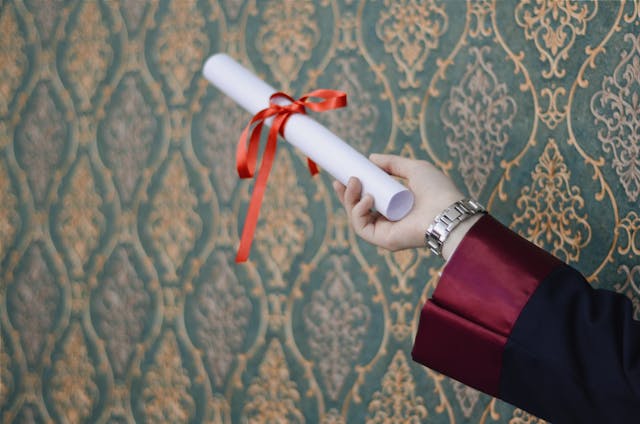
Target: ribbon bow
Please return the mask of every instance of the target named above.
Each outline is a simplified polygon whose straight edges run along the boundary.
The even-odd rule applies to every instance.
[[[276,152],[278,134],[284,136],[284,129],[287,121],[290,116],[297,113],[306,114],[306,108],[316,112],[320,112],[343,107],[347,105],[346,94],[340,91],[323,89],[318,89],[296,100],[282,92],[275,93],[270,97],[269,106],[255,114],[243,131],[238,141],[236,155],[236,162],[239,178],[252,178],[255,172],[261,133],[266,119],[274,118],[269,133],[251,198],[245,221],[235,262],[245,262],[248,257],[253,238],[266,185]],[[311,175],[318,174],[318,167],[311,159],[307,158],[308,165]],[[277,103],[277,99],[284,99],[292,102],[284,106]],[[320,101],[312,101],[312,98],[324,99]]]

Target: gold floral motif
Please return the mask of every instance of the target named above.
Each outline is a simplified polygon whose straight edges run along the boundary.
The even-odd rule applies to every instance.
[[[43,256],[41,243],[34,243],[26,251],[12,285],[7,290],[8,303],[13,306],[8,310],[11,323],[21,335],[20,339],[28,365],[33,367],[37,365],[47,342],[47,338],[51,331],[57,324],[56,316],[61,300],[60,290],[55,283],[54,275]]]
[[[619,237],[617,252],[621,255],[627,255],[632,260],[640,256],[640,217],[637,212],[632,211],[622,218],[616,227],[616,231]],[[640,319],[640,265],[631,265],[621,264],[616,271],[623,276],[623,281],[615,283],[613,287],[617,292],[625,294],[631,301],[634,309],[634,319]]]
[[[566,91],[564,87],[558,87],[554,89],[543,88],[540,93],[541,98],[548,97],[548,106],[546,111],[543,111],[541,107],[539,107],[538,112],[541,120],[551,129],[556,128],[558,124],[564,120],[567,114],[567,106],[565,105],[560,112],[558,106],[559,102],[557,97],[566,95]]]
[[[518,408],[515,408],[514,412],[509,424],[546,424],[546,421],[542,420]]]
[[[267,295],[268,307],[268,312],[267,319],[269,326],[273,331],[277,331],[281,329],[286,322],[286,314],[285,310],[287,298],[284,294],[271,293]]]
[[[101,11],[97,3],[91,2],[83,2],[74,27],[68,41],[69,45],[65,50],[63,68],[68,75],[68,80],[74,92],[80,99],[80,110],[90,109],[92,99],[98,86],[104,79],[113,56],[113,50],[108,42],[109,32],[103,21]]]
[[[198,123],[202,136],[207,142],[203,143],[202,151],[198,159],[211,170],[216,187],[223,200],[229,201],[238,179],[235,167],[235,142],[240,135],[247,119],[246,113],[227,96],[218,97],[205,107],[202,120]]]
[[[625,217],[621,219],[616,228],[617,235],[624,235],[627,242],[626,246],[620,245],[617,250],[620,255],[629,255],[630,258],[635,258],[640,257],[640,217],[637,212],[631,210]]]
[[[335,63],[340,67],[340,71],[334,75],[331,87],[349,94],[349,106],[343,110],[318,115],[318,119],[339,136],[360,152],[368,152],[370,148],[378,122],[380,113],[374,104],[371,94],[361,85],[357,73],[351,68],[357,64],[355,58],[340,58]]]
[[[329,411],[322,417],[321,424],[346,424],[345,420],[336,409],[332,409]]]
[[[247,325],[251,316],[252,306],[244,288],[229,265],[233,260],[221,252],[213,252],[214,260],[213,267],[206,273],[207,277],[202,279],[196,290],[193,304],[187,308],[188,313],[192,315],[194,322],[194,342],[201,351],[215,386],[223,386],[236,352],[240,350],[245,339]]]
[[[591,228],[586,218],[586,214],[581,214],[580,210],[584,207],[584,200],[581,195],[579,187],[570,185],[570,172],[562,156],[554,139],[550,139],[531,175],[532,181],[531,185],[522,188],[520,197],[516,203],[520,213],[514,215],[514,219],[510,226],[532,242],[548,250],[566,262],[579,260],[581,249],[589,244],[591,237]]]
[[[204,57],[209,49],[209,41],[204,30],[205,21],[202,13],[198,8],[195,0],[170,1],[168,12],[160,25],[159,31],[160,35],[156,47],[156,58],[158,66],[158,70],[162,75],[172,94],[170,101],[173,104],[182,104],[186,102],[184,94],[193,79],[198,75],[201,69]]]
[[[56,25],[59,22],[60,12],[64,7],[64,0],[26,0],[26,6],[33,15],[35,20],[37,30],[40,32],[40,36],[43,41],[47,42],[55,35],[54,32]]]
[[[414,262],[417,257],[417,253],[409,249],[405,250],[394,252],[390,255],[393,257],[393,261],[397,266],[399,271],[406,272]]]
[[[208,404],[209,413],[209,417],[206,421],[207,423],[216,424],[231,424],[231,408],[228,401],[223,396],[214,393],[213,398]]]
[[[421,257],[415,249],[407,249],[395,252],[379,249],[379,253],[383,256],[390,269],[394,282],[391,286],[391,292],[395,294],[411,294],[413,289],[409,283],[411,278],[415,277],[417,268],[420,262]]]
[[[395,301],[390,304],[391,311],[395,313],[396,319],[391,323],[390,330],[393,336],[399,341],[401,341],[407,338],[411,335],[412,329],[409,317],[414,307],[414,304],[409,302]]]
[[[466,418],[470,418],[473,412],[475,406],[480,397],[480,392],[458,381],[451,380],[452,384],[458,403],[459,404],[463,414]]]
[[[169,115],[170,119],[170,140],[177,148],[185,143],[189,136],[191,121],[191,112],[183,108],[176,108],[171,110]]]
[[[17,199],[7,171],[4,166],[4,162],[0,161],[0,262],[1,262],[12,243],[17,232],[18,226],[20,222],[20,218],[17,211]]]
[[[405,80],[398,83],[401,88],[418,88],[421,82],[416,77],[416,73],[423,71],[425,62],[431,50],[438,48],[439,38],[448,30],[448,17],[445,12],[444,7],[434,0],[421,1],[417,0],[384,0],[384,6],[375,28],[377,35],[383,43],[386,52],[391,53],[399,69],[405,76]]]
[[[105,163],[112,171],[122,201],[127,203],[131,201],[142,172],[146,166],[154,140],[158,138],[158,126],[151,107],[145,99],[136,77],[130,74],[125,76],[119,84],[119,88],[113,98],[105,121],[102,139]]]
[[[131,393],[130,388],[130,384],[120,384],[113,387],[113,389],[110,393],[112,401],[111,416],[108,422],[109,423],[117,424],[135,421],[131,413],[131,405],[130,399]]]
[[[0,9],[0,28],[2,28],[3,34],[0,38],[0,116],[7,114],[9,105],[14,96],[15,92],[23,79],[27,66],[27,58],[25,52],[25,41],[19,28],[13,4],[9,4]]]
[[[99,286],[92,297],[93,322],[97,333],[104,341],[113,372],[117,380],[124,377],[131,359],[135,352],[136,347],[142,340],[145,328],[150,319],[151,298],[145,287],[134,266],[128,250],[122,246],[118,246],[111,255],[99,280]]]
[[[638,23],[639,18],[640,20],[640,0],[633,0],[633,9],[629,14],[624,16],[624,21],[627,23],[631,23],[636,22],[636,26]]]
[[[344,12],[337,24],[340,31],[340,35],[337,48],[341,50],[355,50],[358,48],[357,41],[358,19],[352,12]]]
[[[278,156],[275,161],[266,191],[255,238],[254,246],[262,255],[274,275],[269,284],[276,286],[287,286],[281,275],[290,269],[290,267],[297,255],[302,252],[308,235],[313,231],[313,224],[309,216],[306,212],[308,203],[305,193],[299,182],[299,178],[309,178],[308,175],[296,175],[292,160],[288,151],[283,148],[278,151]]]
[[[301,399],[295,383],[290,380],[290,374],[281,344],[277,339],[272,339],[258,370],[258,374],[253,380],[247,392],[247,400],[242,411],[243,421],[250,424],[285,423],[305,423],[304,415],[295,404]]]
[[[173,321],[180,315],[184,313],[184,298],[182,289],[174,285],[170,285],[162,288],[163,310],[163,316],[165,320]]]
[[[311,58],[313,49],[320,40],[320,32],[317,22],[313,19],[315,11],[314,3],[309,0],[287,1],[286,2],[271,0],[259,8],[263,11],[262,19],[264,23],[259,29],[256,40],[256,47],[262,54],[262,59],[270,68],[273,76],[278,82],[284,92],[290,92],[290,83],[298,76],[303,63]]]
[[[415,383],[405,356],[402,350],[398,350],[394,356],[381,382],[381,389],[375,392],[368,407],[369,413],[365,424],[402,424],[406,423],[419,424],[427,419],[428,414],[423,398],[415,393]]]
[[[485,62],[484,55],[490,53],[490,46],[479,47],[470,47],[469,52],[475,60],[469,65],[459,84],[452,87],[449,98],[442,106],[441,115],[442,121],[447,130],[446,142],[451,156],[459,158],[458,168],[472,197],[478,197],[494,167],[495,158],[501,156],[509,139],[508,129],[512,126],[517,110],[517,103],[508,93],[506,84],[499,82],[493,70],[493,64]]]
[[[630,49],[622,51],[620,61],[611,76],[605,76],[602,83],[602,89],[594,94],[591,101],[591,110],[599,127],[598,138],[602,144],[603,151],[614,155],[611,163],[622,185],[629,200],[635,203],[640,193],[640,35],[629,33],[624,36],[624,41],[631,44]]]
[[[619,266],[617,272],[625,278],[622,282],[615,283],[613,287],[618,293],[622,293],[630,299],[632,303],[634,311],[634,319],[640,319],[640,265],[634,265],[630,267],[624,264]]]
[[[191,379],[182,364],[181,356],[176,338],[173,332],[169,331],[163,337],[154,359],[154,363],[148,370],[144,376],[142,395],[142,412],[146,422],[178,422],[182,423],[189,422],[195,413],[195,401],[190,393],[191,385]]]
[[[495,3],[491,0],[475,0],[475,1],[468,3],[469,13],[469,17],[475,18],[475,25],[471,24],[469,30],[469,34],[470,38],[488,37],[492,34],[492,29],[490,19],[491,14],[495,12]]]
[[[543,62],[549,62],[549,70],[541,72],[544,78],[550,78],[554,77],[563,78],[567,71],[559,67],[560,61],[568,59],[570,50],[578,35],[585,35],[588,22],[592,20],[598,11],[598,2],[586,2],[571,0],[522,0],[516,8],[515,17],[517,24],[523,28],[526,40],[533,40]]]
[[[63,354],[54,364],[51,386],[51,393],[55,409],[59,416],[64,418],[64,422],[75,423],[85,422],[91,415],[99,394],[95,379],[96,372],[89,356],[85,338],[79,325],[73,324],[69,334],[64,340]]]
[[[184,161],[179,153],[174,153],[162,178],[161,190],[152,198],[152,211],[150,215],[150,233],[155,247],[163,256],[163,262],[169,270],[170,275],[175,277],[176,269],[180,267],[183,261],[194,245],[202,230],[203,224],[202,220],[195,210],[198,205],[198,199],[193,189],[190,185]]]
[[[408,136],[414,133],[414,132],[420,123],[416,111],[419,107],[422,99],[417,95],[408,95],[399,96],[398,103],[403,109],[403,113],[398,120],[398,126],[403,133]]]
[[[319,289],[314,292],[310,301],[305,307],[303,314],[308,343],[312,358],[316,364],[328,395],[334,401],[338,399],[347,377],[353,369],[363,347],[364,338],[369,327],[371,313],[369,308],[364,302],[363,296],[356,288],[348,272],[345,270],[349,257],[332,255],[329,259],[331,265]]]
[[[104,216],[101,211],[102,199],[97,193],[95,182],[88,159],[83,156],[80,160],[72,176],[67,189],[62,198],[62,211],[59,217],[60,236],[65,249],[73,264],[73,272],[77,274],[82,273],[82,268],[97,245],[105,223]]]
[[[68,133],[62,112],[56,106],[47,83],[40,82],[34,92],[23,115],[21,125],[17,132],[15,141],[17,158],[20,165],[25,171],[33,192],[34,197],[37,203],[43,202],[47,194],[54,172],[60,161]]]

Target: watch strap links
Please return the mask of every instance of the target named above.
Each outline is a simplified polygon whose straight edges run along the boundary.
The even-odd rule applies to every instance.
[[[428,228],[425,234],[425,241],[428,248],[436,255],[442,257],[442,248],[449,235],[460,223],[477,214],[486,212],[485,208],[478,202],[472,199],[466,198],[456,202],[446,209],[435,218],[433,222]]]

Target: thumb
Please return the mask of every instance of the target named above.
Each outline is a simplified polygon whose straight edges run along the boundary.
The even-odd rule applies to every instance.
[[[372,162],[393,176],[397,176],[403,178],[409,178],[411,168],[416,162],[414,159],[406,158],[396,155],[380,154],[371,154],[369,158]]]

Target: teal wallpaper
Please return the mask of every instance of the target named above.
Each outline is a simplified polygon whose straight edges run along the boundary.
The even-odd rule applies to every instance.
[[[10,423],[50,422],[367,423],[542,423],[539,419],[412,362],[409,355],[421,305],[436,285],[442,264],[422,249],[389,254],[355,238],[325,173],[309,177],[303,157],[283,141],[279,146],[249,263],[237,265],[232,261],[253,183],[237,179],[234,168],[235,141],[250,117],[213,88],[199,74],[206,57],[224,50],[293,97],[318,87],[346,90],[350,106],[316,116],[361,152],[392,152],[433,162],[509,227],[581,270],[592,284],[629,295],[640,314],[640,2],[373,0],[68,0],[0,0],[0,421]]]

